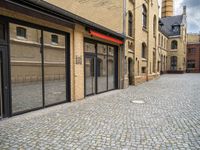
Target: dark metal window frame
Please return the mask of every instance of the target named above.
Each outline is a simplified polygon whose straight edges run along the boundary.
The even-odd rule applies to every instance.
[[[95,45],[95,53],[93,53],[85,52],[85,47],[84,50],[84,93],[85,97],[87,96],[96,95],[94,94],[99,94],[114,90],[118,89],[118,46],[103,42],[100,41],[87,38],[84,39],[84,44],[86,43],[90,43]],[[93,63],[95,64],[95,68],[94,71],[95,69],[94,75],[95,73],[95,92],[96,93],[87,95],[86,92],[86,71],[85,73],[86,68],[85,63],[85,59],[88,57],[94,57],[95,61],[97,62],[98,53],[97,48],[97,44],[103,44],[107,46],[107,90],[102,92],[98,92],[98,82],[97,77],[98,79],[97,70],[97,63]],[[114,72],[114,88],[109,90],[108,87],[108,52],[109,52],[108,50],[108,46],[114,47],[114,65],[115,63]]]
[[[9,98],[5,100],[7,105],[6,108],[9,113],[8,113],[6,117],[9,117],[37,110],[48,107],[64,103],[70,102],[71,100],[71,83],[70,64],[71,66],[70,59],[70,34],[66,32],[58,30],[52,28],[46,27],[28,22],[3,16],[0,15],[0,20],[3,20],[7,26],[7,36],[8,54],[7,58],[8,60],[8,64],[7,68],[8,72],[8,96]],[[11,69],[10,50],[10,35],[9,24],[11,23],[29,27],[40,30],[41,32],[41,45],[42,69],[42,93],[43,97],[42,102],[43,100],[43,106],[41,107],[36,108],[28,110],[22,111],[15,113],[12,112],[12,93],[11,74]],[[52,33],[60,34],[65,36],[65,46],[66,44],[65,51],[65,61],[66,65],[65,69],[66,71],[66,100],[64,100],[64,102],[55,103],[47,106],[44,105],[45,101],[44,96],[45,96],[44,83],[44,54],[43,52],[44,48],[43,35],[43,31],[54,32]]]

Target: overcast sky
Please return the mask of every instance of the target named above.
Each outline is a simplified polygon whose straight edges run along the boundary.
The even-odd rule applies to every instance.
[[[174,0],[174,13],[175,15],[179,15],[182,14],[183,10],[183,6],[186,5],[187,7],[187,16],[188,28],[188,32],[191,33],[199,33],[200,31],[200,0]],[[158,0],[161,6],[161,1],[163,0]]]

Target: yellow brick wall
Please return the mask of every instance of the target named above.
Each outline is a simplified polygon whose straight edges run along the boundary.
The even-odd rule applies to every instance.
[[[123,0],[98,0],[45,0],[45,1],[61,8],[72,13],[87,19],[103,26],[115,31],[119,33],[122,33],[123,31]]]
[[[135,41],[134,45],[135,53],[135,61],[134,70],[135,80],[140,80],[144,81],[144,79],[149,79],[146,77],[151,76],[156,76],[160,74],[157,72],[158,52],[158,45],[157,47],[158,39],[158,13],[159,15],[158,8],[158,4],[157,0],[154,0],[150,2],[141,0],[137,0],[139,1],[135,1],[135,36],[134,34]],[[148,21],[147,26],[147,30],[143,29],[142,22],[142,5],[145,5],[147,9],[147,19]],[[147,46],[147,51],[148,55],[147,59],[142,58],[142,45],[143,41]],[[156,16],[156,21],[157,19],[156,26],[156,33],[154,37],[153,28],[154,16]],[[153,53],[155,50],[155,58],[156,56],[155,63],[155,69],[153,69]],[[142,67],[146,67],[146,69],[147,73],[142,73],[141,70]],[[140,83],[140,81],[135,81],[135,84]],[[153,70],[156,70],[154,73]]]

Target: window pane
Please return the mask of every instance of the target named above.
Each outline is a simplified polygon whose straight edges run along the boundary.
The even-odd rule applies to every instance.
[[[66,62],[65,55],[66,49],[65,40],[65,36],[57,34],[59,40],[57,45],[53,45],[51,41],[51,36],[53,33],[48,32],[44,32],[44,67],[45,87],[45,105],[57,104],[56,103],[67,101],[66,100],[66,65],[65,60]]]
[[[111,90],[115,88],[115,79],[114,81],[115,77],[115,69],[114,54],[114,47],[109,46],[108,49],[108,90]]]
[[[26,29],[21,27],[18,27],[16,28],[17,32],[17,36],[23,37],[26,38]]]
[[[26,27],[26,28],[30,33],[29,37],[30,38],[25,41],[21,40],[16,40],[16,27],[19,25],[14,24],[10,24],[10,39],[11,67],[11,71],[12,93],[12,109],[13,113],[24,111],[36,108],[41,107],[43,106],[42,93],[42,72],[41,63],[42,65],[41,56],[40,50],[41,48],[40,39],[41,35],[41,31],[33,28]]]
[[[58,41],[58,36],[56,35],[51,35],[52,41],[52,43],[56,43],[57,45]]]
[[[95,53],[95,44],[89,43],[85,43],[85,52],[90,53]]]
[[[94,57],[86,57],[85,60],[85,80],[86,88],[85,86],[86,90],[86,95],[96,94],[95,93],[95,78],[94,67],[95,69],[94,64],[94,59],[95,61]]]
[[[103,92],[107,90],[107,46],[102,44],[98,44],[97,49],[98,54],[97,59],[97,71],[98,87],[98,93]]]

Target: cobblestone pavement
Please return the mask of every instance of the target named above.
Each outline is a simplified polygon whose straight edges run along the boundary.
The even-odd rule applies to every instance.
[[[44,149],[56,149],[60,150],[65,149],[74,150],[72,149],[83,150],[91,149],[104,150],[121,150],[144,149],[148,150],[153,149],[193,149],[195,150],[200,149],[200,74],[186,74],[184,75],[163,75],[160,79],[153,81],[134,87],[130,87],[124,90],[118,90],[87,98],[81,101],[61,105],[25,114],[0,121],[0,149],[27,149],[31,150]],[[143,100],[145,104],[136,104],[129,102],[135,100]]]

